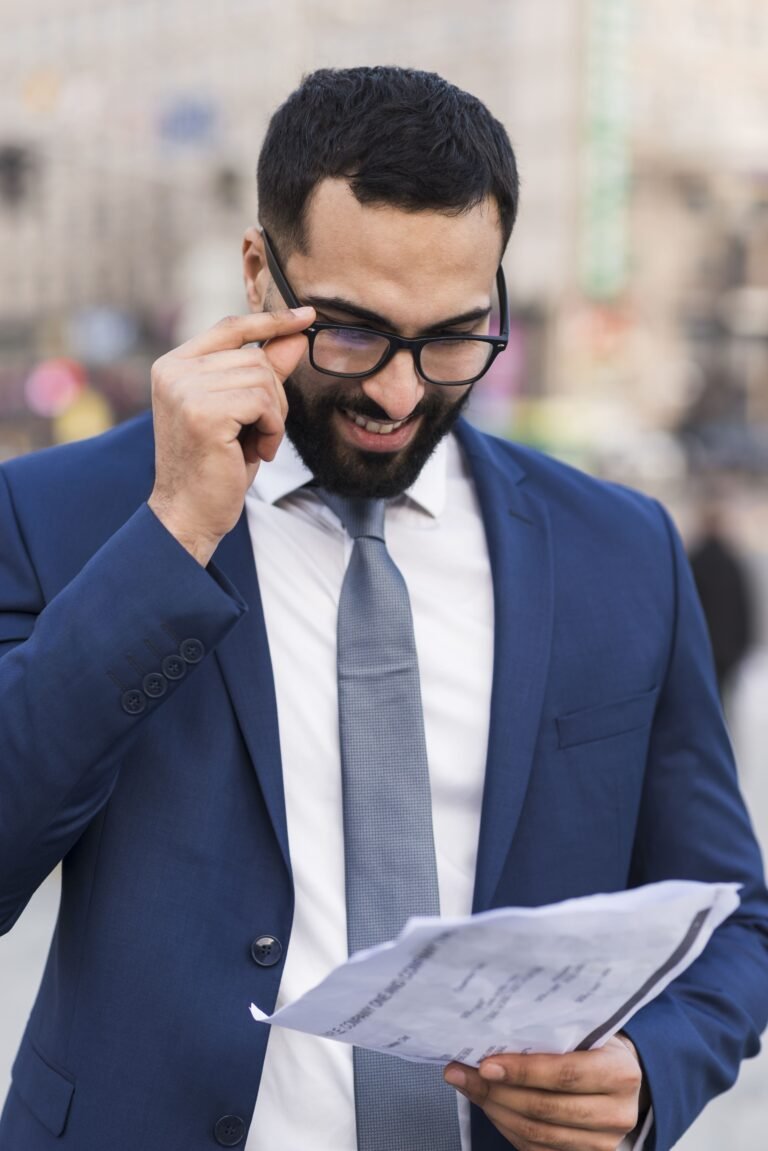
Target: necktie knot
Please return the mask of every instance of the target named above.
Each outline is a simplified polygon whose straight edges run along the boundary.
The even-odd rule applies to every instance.
[[[362,537],[373,538],[384,541],[384,521],[386,501],[382,499],[367,499],[356,497],[342,497],[319,487],[315,489],[318,495],[337,515],[351,538],[355,540]]]

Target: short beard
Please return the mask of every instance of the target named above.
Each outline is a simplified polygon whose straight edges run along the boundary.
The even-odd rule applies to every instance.
[[[359,392],[353,392],[348,384],[316,384],[314,391],[290,377],[284,383],[288,406],[286,432],[301,458],[320,486],[341,496],[367,498],[392,498],[407,490],[415,481],[438,444],[454,426],[468,403],[471,388],[454,400],[432,393],[424,397],[414,410],[413,417],[421,416],[421,423],[413,440],[400,451],[391,453],[367,452],[341,441],[333,429],[333,414],[340,409],[385,422],[389,417],[380,407]]]

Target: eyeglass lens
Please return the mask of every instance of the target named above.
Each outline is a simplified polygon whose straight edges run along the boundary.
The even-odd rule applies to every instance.
[[[355,328],[336,328],[318,331],[314,340],[313,356],[316,367],[334,374],[354,375],[370,372],[383,360],[389,348],[389,341],[386,336]],[[436,340],[423,345],[420,352],[421,370],[424,376],[435,382],[454,382],[469,381],[482,373],[493,354],[493,346],[481,340]]]

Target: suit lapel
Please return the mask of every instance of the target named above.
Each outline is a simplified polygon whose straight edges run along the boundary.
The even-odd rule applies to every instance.
[[[237,625],[217,647],[216,653],[233,705],[246,746],[252,759],[286,865],[290,869],[284,792],[282,774],[278,719],[274,683],[265,622],[245,510],[235,529],[221,541],[215,555],[215,563],[232,582],[249,605],[249,610]]]
[[[552,572],[549,521],[545,505],[524,489],[525,472],[507,455],[497,463],[494,448],[468,425],[459,425],[459,438],[468,458],[481,505],[492,570],[494,595],[494,671],[490,714],[489,739],[473,908],[480,911],[492,905],[494,894],[517,825],[527,789],[539,725],[549,661],[553,605]]]

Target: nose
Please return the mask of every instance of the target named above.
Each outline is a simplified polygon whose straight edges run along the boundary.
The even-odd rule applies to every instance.
[[[363,392],[387,413],[388,417],[394,421],[402,420],[411,414],[424,395],[425,383],[417,373],[412,353],[406,349],[401,349],[381,371],[361,382]]]

